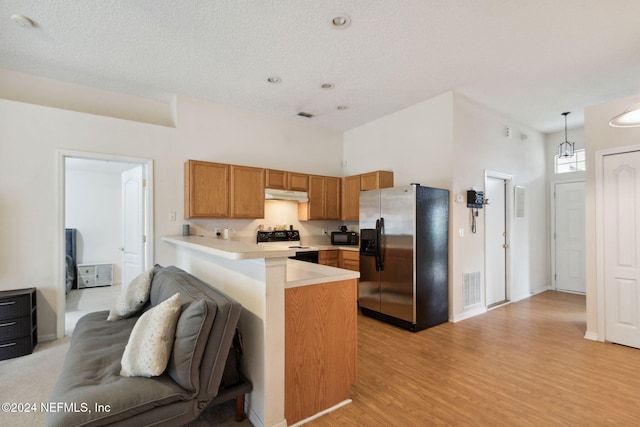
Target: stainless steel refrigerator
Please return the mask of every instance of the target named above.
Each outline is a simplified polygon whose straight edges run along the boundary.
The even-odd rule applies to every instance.
[[[413,185],[361,192],[359,217],[360,239],[360,259],[359,306],[363,314],[385,321],[415,332],[448,321],[448,248],[449,194],[448,190]]]

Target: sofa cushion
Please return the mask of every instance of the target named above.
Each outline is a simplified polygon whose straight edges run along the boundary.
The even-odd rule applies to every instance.
[[[140,316],[132,330],[123,354],[121,362],[122,368],[120,374],[127,377],[136,376],[150,377],[162,374],[166,368],[173,346],[177,321],[180,314],[180,293],[176,294],[151,309]]]
[[[172,355],[167,367],[167,374],[175,381],[187,390],[198,393],[200,389],[199,385],[200,368],[205,348],[209,340],[212,326],[217,316],[218,310],[217,302],[211,299],[211,293],[216,292],[203,282],[182,270],[175,267],[156,268],[156,273],[150,295],[150,302],[152,307],[167,298],[171,292],[179,291],[181,295],[182,311],[176,330],[176,335]]]
[[[48,412],[45,417],[45,426],[103,425],[129,419],[137,414],[143,414],[160,407],[189,399],[192,396],[165,374],[153,378],[120,376],[121,365],[120,361],[129,335],[138,319],[134,317],[115,322],[106,322],[107,310],[85,315],[77,322],[65,360],[52,394],[52,402],[64,402],[79,405],[84,402],[91,411],[70,411]],[[108,405],[108,411],[99,412],[95,410],[96,405]]]
[[[108,321],[118,320],[129,317],[138,312],[145,304],[149,298],[150,288],[154,272],[154,269],[149,269],[133,279],[129,285],[123,288],[116,299],[115,305],[110,312],[107,318]]]
[[[184,305],[176,327],[175,339],[171,356],[167,368],[168,375],[177,383],[189,391],[196,391],[198,383],[198,370],[204,349],[215,313],[216,306],[209,307],[204,300],[197,300]]]

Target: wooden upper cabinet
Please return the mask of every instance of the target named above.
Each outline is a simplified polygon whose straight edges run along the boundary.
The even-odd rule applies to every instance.
[[[325,212],[324,210],[325,218],[323,219],[335,219],[337,220],[341,218],[341,203],[340,199],[341,191],[341,179],[333,177],[325,177]]]
[[[361,175],[356,175],[343,178],[342,181],[342,220],[359,220],[359,194],[361,187]]]
[[[288,172],[288,190],[298,191],[302,191],[307,192],[309,189],[309,175],[295,172]]]
[[[360,189],[364,191],[385,188],[393,187],[393,172],[387,171],[376,171],[360,175],[361,181],[361,187]]]
[[[350,176],[342,178],[342,220],[359,220],[359,195],[360,191],[373,190],[377,189],[393,187],[394,183],[393,176],[393,172],[387,171],[377,171],[358,175]]]
[[[306,220],[331,219],[340,219],[340,195],[341,179],[333,177],[310,175],[308,180],[309,184],[308,195],[309,201],[305,204],[301,204],[301,209],[299,209],[299,220]]]
[[[309,187],[309,175],[301,173],[269,169],[266,169],[266,188],[273,189],[300,191],[307,192]]]
[[[225,218],[229,217],[230,211],[230,191],[230,165],[202,161],[188,160],[184,166],[184,204],[185,210],[184,215],[186,219],[193,218]]]
[[[269,169],[266,169],[266,184],[265,188],[273,189],[288,190],[288,177],[289,173],[285,171]]]
[[[264,218],[265,192],[265,170],[261,168],[231,165],[231,211],[230,216],[233,218]]]
[[[307,220],[321,219],[325,219],[324,215],[325,181],[324,177],[321,176],[311,175],[308,180],[308,196],[309,200],[307,203]]]

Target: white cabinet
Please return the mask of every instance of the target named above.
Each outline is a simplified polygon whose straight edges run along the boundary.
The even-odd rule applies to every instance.
[[[78,276],[78,289],[101,286],[111,286],[113,282],[113,263],[94,263],[90,264],[77,264]]]

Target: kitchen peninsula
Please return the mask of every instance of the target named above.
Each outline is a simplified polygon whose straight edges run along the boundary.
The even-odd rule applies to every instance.
[[[296,253],[294,249],[268,247],[250,243],[197,236],[169,236],[162,239],[176,248],[176,265],[196,276],[240,302],[244,308],[238,326],[243,336],[244,348],[243,369],[253,384],[254,389],[247,399],[247,413],[254,426],[290,426],[350,402],[350,386],[355,381],[357,368],[357,284],[359,272],[288,259]]]

